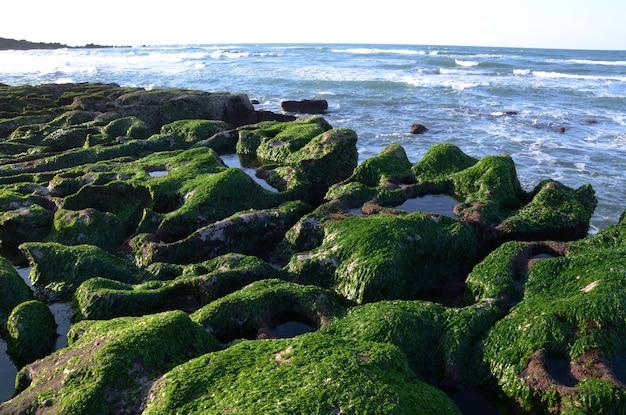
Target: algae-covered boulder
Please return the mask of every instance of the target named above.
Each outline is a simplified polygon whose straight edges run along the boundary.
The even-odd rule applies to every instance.
[[[285,201],[282,195],[265,190],[240,169],[233,168],[207,176],[203,182],[197,181],[187,192],[184,196],[184,202],[182,206],[165,216],[158,229],[158,234],[164,241],[169,242],[181,239],[189,235],[198,229],[229,216],[237,212],[249,209],[264,209],[277,206]]]
[[[310,207],[303,202],[296,201],[283,204],[275,208],[240,212],[201,228],[182,240],[168,243],[153,240],[146,235],[139,235],[131,241],[135,255],[135,263],[145,265],[155,262],[166,262],[182,264],[187,264],[207,260],[231,252],[268,258],[276,245],[280,242],[289,228],[295,224],[297,220],[310,211]]]
[[[107,251],[112,252],[120,246],[125,239],[126,233],[122,222],[114,214],[107,212],[102,212],[92,208],[88,208],[76,211],[64,209],[57,210],[54,217],[53,230],[48,240],[60,243],[66,245],[78,245],[85,244],[97,246]]]
[[[21,202],[16,202],[7,209],[0,212],[0,241],[4,247],[16,246],[25,241],[42,240],[50,233],[53,216],[53,212],[45,208],[38,204],[32,203],[27,197],[23,197]]]
[[[21,303],[13,309],[7,321],[7,352],[18,367],[22,366],[44,357],[53,351],[57,335],[56,330],[56,324],[53,316],[47,305],[40,301],[34,300],[29,300]]]
[[[239,289],[255,281],[262,279],[284,277],[284,272],[255,257],[231,254],[212,260],[194,264],[166,271],[162,263],[149,267],[149,272],[158,272],[159,279],[137,284],[129,284],[103,278],[90,278],[80,285],[74,295],[74,301],[78,309],[76,319],[107,319],[123,316],[141,315],[176,309],[192,312],[205,305]]]
[[[475,263],[478,241],[474,229],[466,224],[446,217],[416,212],[396,215],[340,216],[333,220],[325,220],[322,225],[323,235],[321,246],[293,256],[287,268],[298,276],[298,281],[331,287],[349,299],[362,303],[390,299],[403,299],[416,298],[433,284],[455,278],[466,272]]]
[[[63,208],[71,210],[80,210],[90,208],[114,214],[121,222],[129,233],[134,231],[141,219],[143,213],[143,209],[151,204],[152,200],[150,193],[146,187],[139,185],[130,184],[123,181],[116,180],[103,185],[87,185],[82,187],[78,192],[73,195],[66,197],[63,203]]]
[[[14,308],[21,303],[33,299],[33,293],[8,260],[4,258],[0,257],[0,334],[4,333],[6,321],[9,315]]]
[[[283,324],[293,321],[307,325],[313,330],[326,325],[331,318],[342,313],[349,302],[333,292],[314,286],[304,286],[276,279],[267,279],[255,282],[231,294],[225,296],[203,307],[191,315],[192,319],[205,327],[221,341],[225,343],[233,340],[242,338],[251,339],[273,337],[280,337],[277,327]]]
[[[390,344],[340,338],[316,333],[310,333],[290,339],[241,342],[221,351],[202,356],[176,368],[155,382],[151,389],[144,414],[181,413],[196,414],[251,413],[276,414],[326,414],[331,413],[354,414],[459,414],[458,409],[444,393],[418,380],[408,366],[403,353]]]
[[[20,245],[20,249],[26,256],[33,267],[29,276],[34,286],[38,289],[50,300],[59,300],[69,298],[80,284],[87,279],[95,277],[102,277],[129,283],[138,281],[140,271],[124,262],[126,261],[92,245],[83,245],[69,246],[51,242],[29,242]]]
[[[510,313],[493,327],[484,341],[484,353],[491,372],[506,395],[529,409],[541,408],[557,413],[622,413],[626,407],[626,395],[624,391],[624,351],[626,347],[626,299],[624,242],[626,238],[626,226],[623,222],[578,242],[573,242],[558,256],[539,260],[528,270],[522,301],[511,309]]]
[[[218,349],[218,342],[197,324],[192,322],[184,312],[173,311],[141,317],[128,317],[104,321],[82,321],[73,326],[68,336],[69,346],[24,367],[18,374],[16,397],[0,405],[0,413],[47,413],[104,414],[137,413],[141,410],[141,398],[154,380],[176,366],[201,355]]]

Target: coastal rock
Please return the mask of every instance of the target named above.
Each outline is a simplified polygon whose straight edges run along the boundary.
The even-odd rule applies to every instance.
[[[622,277],[626,269],[623,253],[626,239],[626,224],[622,221],[598,233],[579,241],[569,243],[556,256],[536,261],[526,272],[518,275],[525,287],[523,299],[511,309],[507,316],[495,324],[484,340],[485,359],[494,378],[511,399],[518,400],[523,408],[540,408],[556,413],[565,413],[569,411],[598,412],[621,412],[624,408],[623,345],[621,340],[626,332],[623,303],[626,293]],[[515,256],[524,246],[510,244],[505,249]],[[510,291],[503,286],[503,295]]]
[[[165,311],[180,309],[190,313],[209,303],[238,290],[255,281],[270,278],[285,278],[284,272],[255,257],[231,253],[211,260],[184,266],[162,263],[153,263],[146,270],[156,278],[140,284],[128,284],[104,278],[91,278],[82,283],[75,292],[74,299],[77,309],[75,320],[88,319],[108,319],[125,316],[138,316]]]
[[[0,257],[0,334],[4,336],[7,320],[14,307],[18,306],[19,304],[33,299],[33,293],[8,260],[4,258]]]
[[[468,387],[506,398],[507,412],[622,411],[626,401],[621,370],[624,331],[621,305],[624,221],[591,237],[586,234],[597,201],[590,184],[574,189],[553,180],[542,181],[529,191],[522,190],[512,157],[504,154],[473,158],[452,144],[435,144],[414,164],[399,144],[388,145],[377,155],[358,163],[357,133],[347,128],[334,128],[322,117],[260,121],[242,96],[181,90],[152,90],[93,83],[0,87],[0,237],[3,254],[19,264],[31,263],[32,292],[8,261],[0,260],[0,336],[17,339],[28,360],[42,357],[20,370],[16,397],[0,406],[0,413],[161,413],[165,412],[326,413],[459,413],[447,396],[433,387],[452,392]],[[10,335],[7,330],[9,316],[62,299],[72,299],[75,313],[68,347],[49,354],[34,352],[55,330],[32,320]],[[432,213],[423,207],[405,208],[402,203],[438,196],[453,204],[449,213]],[[237,155],[246,169],[228,168],[221,155]],[[279,191],[264,190],[260,178]]]
[[[297,113],[320,114],[325,112],[328,108],[328,101],[321,99],[314,99],[312,100],[306,99],[298,101],[294,100],[287,100],[281,101],[281,107],[284,111]]]
[[[21,303],[13,309],[7,321],[6,329],[7,333],[7,352],[19,368],[38,359],[45,357],[53,351],[56,338],[57,337],[55,320],[48,306],[42,302],[37,300],[29,300]]]
[[[50,301],[57,300],[66,300],[70,298],[80,283],[90,278],[97,277],[103,277],[125,282],[137,282],[139,275],[139,271],[125,263],[124,260],[92,245],[83,245],[69,246],[51,242],[28,242],[20,245],[20,249],[26,256],[32,267],[30,278],[34,287],[41,290],[42,294]]]
[[[429,130],[428,129],[428,128],[421,124],[416,123],[412,124],[412,125],[410,130],[411,134],[422,134]]]
[[[444,393],[418,380],[407,364],[403,353],[391,344],[352,339],[337,338],[317,333],[313,333],[289,339],[276,339],[260,341],[241,341],[222,351],[205,355],[178,367],[156,381],[148,394],[153,397],[147,404],[144,414],[159,414],[178,410],[182,406],[177,402],[185,402],[184,411],[191,414],[236,412],[249,413],[398,413],[460,414],[455,405]],[[208,389],[211,393],[197,393]]]
[[[30,413],[40,411],[55,413],[137,413],[141,410],[139,397],[144,395],[154,379],[186,361],[218,349],[218,342],[199,325],[190,320],[187,314],[179,310],[142,317],[128,317],[103,321],[83,321],[74,325],[68,334],[69,346],[26,366],[18,373],[17,394],[13,399],[0,405],[0,413]],[[46,396],[45,403],[40,400],[40,396]]]

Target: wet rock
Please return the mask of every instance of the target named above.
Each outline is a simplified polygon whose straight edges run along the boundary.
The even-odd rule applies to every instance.
[[[404,355],[395,347],[388,344],[338,338],[315,333],[288,339],[240,342],[223,351],[209,354],[188,362],[154,382],[149,395],[155,397],[147,403],[145,414],[154,414],[168,412],[178,407],[177,401],[189,402],[189,413],[215,413],[232,412],[267,413],[271,412],[288,413],[339,413],[352,410],[356,413],[397,412],[417,413],[423,411],[434,414],[459,414],[458,410],[445,394],[418,380],[408,367]],[[304,389],[308,392],[295,399],[290,399]],[[211,389],[211,394],[196,391]],[[255,393],[251,393],[249,385],[254,385]],[[368,382],[357,381],[366,377]]]
[[[449,218],[420,213],[400,214],[402,215],[336,216],[320,217],[323,236],[321,245],[312,250],[293,255],[287,269],[299,276],[299,282],[333,288],[346,297],[359,303],[378,301],[386,299],[412,299],[436,281],[443,281],[464,273],[474,263],[478,245],[477,237],[472,227]],[[446,258],[454,258],[451,262]],[[315,217],[315,211],[310,217]]]
[[[136,282],[139,277],[139,271],[133,267],[126,264],[124,260],[92,245],[83,245],[69,246],[51,242],[28,242],[20,245],[20,249],[27,257],[32,267],[30,278],[34,287],[38,288],[50,300],[62,300],[69,299],[81,282],[94,277],[103,277],[125,282]]]
[[[113,253],[126,239],[126,232],[122,223],[115,215],[107,212],[102,212],[92,208],[77,211],[62,209],[56,210],[53,226],[53,231],[46,240],[60,243],[66,245],[77,245],[86,244],[96,246]]]
[[[428,129],[428,128],[421,124],[416,123],[411,125],[411,129],[410,130],[411,134],[422,134],[429,130]]]
[[[626,269],[623,253],[626,230],[623,222],[577,242],[570,242],[559,257],[538,260],[522,277],[525,286],[523,299],[511,309],[507,316],[494,325],[485,340],[485,359],[493,376],[510,398],[519,400],[523,407],[563,413],[574,408],[581,408],[585,411],[620,411],[621,405],[609,396],[623,395],[623,370],[621,356],[623,346],[620,340],[626,331],[623,318],[625,291],[622,276]],[[593,404],[587,399],[594,395]]]
[[[7,320],[14,307],[22,303],[33,299],[33,293],[16,271],[14,267],[4,258],[0,257],[0,334],[4,334]]]
[[[16,397],[0,405],[0,413],[26,413],[41,410],[39,396],[47,396],[45,411],[55,413],[65,412],[84,413],[86,407],[90,413],[139,413],[141,404],[137,398],[145,393],[154,379],[182,363],[211,351],[217,350],[218,345],[214,338],[180,311],[174,311],[142,317],[129,317],[104,321],[84,321],[75,325],[68,334],[69,346],[26,366],[18,373]]]
[[[44,357],[53,351],[57,335],[56,332],[56,324],[54,318],[47,305],[40,301],[36,300],[22,302],[14,308],[8,318],[6,327],[7,333],[7,352],[19,368],[36,360]]]
[[[328,108],[328,101],[321,99],[314,99],[312,100],[306,99],[298,101],[294,100],[287,100],[281,101],[281,107],[284,111],[297,113],[320,114],[325,112]]]
[[[251,284],[231,294],[226,295],[203,307],[191,315],[192,319],[199,323],[212,333],[224,344],[236,339],[243,338],[249,339],[275,337],[272,333],[279,324],[292,320],[300,321],[317,329],[322,326],[326,326],[331,318],[342,313],[349,303],[345,299],[333,292],[312,286],[304,286],[276,279],[265,279]]]
[[[285,277],[282,271],[255,257],[233,254],[229,254],[209,261],[193,264],[175,269],[172,264],[156,263],[149,267],[149,272],[157,274],[158,279],[139,284],[128,284],[104,278],[92,278],[82,283],[75,292],[74,299],[77,309],[76,319],[108,319],[124,316],[136,316],[178,309],[191,313],[208,303],[234,292],[255,281],[275,277]]]
[[[153,241],[148,237],[141,235],[133,239],[131,243],[136,263],[146,265],[155,262],[167,262],[185,264],[202,261],[232,252],[268,258],[272,251],[273,247],[281,241],[286,231],[301,217],[310,211],[310,207],[299,200],[281,205],[276,208],[256,210],[238,213],[198,229],[187,237],[167,244]]]

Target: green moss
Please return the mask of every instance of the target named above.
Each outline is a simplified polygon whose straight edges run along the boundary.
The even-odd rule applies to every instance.
[[[451,144],[445,143],[436,144],[429,148],[420,161],[413,166],[412,169],[416,177],[420,180],[427,181],[431,181],[441,177],[445,177],[469,168],[477,163],[478,160],[465,154],[457,147]]]
[[[165,271],[162,264],[159,268],[161,279],[134,285],[101,278],[92,278],[82,283],[75,292],[74,298],[78,311],[76,319],[107,319],[123,316],[135,316],[177,309],[192,312],[204,305],[255,281],[267,278],[281,276],[281,272],[258,258],[231,254],[213,260]],[[156,272],[154,265],[148,271]],[[162,280],[169,277],[173,280]]]
[[[532,200],[512,216],[506,219],[500,224],[499,228],[511,233],[525,232],[523,233],[543,232],[559,229],[564,238],[568,240],[585,237],[589,227],[588,225],[597,203],[594,192],[590,185],[585,185],[575,190],[548,179],[537,186],[532,195]],[[569,235],[564,229],[573,228],[575,235]]]
[[[126,237],[126,233],[122,222],[113,214],[106,212],[101,212],[95,209],[88,208],[78,211],[60,209],[55,212],[55,216],[52,234],[48,237],[48,241],[53,242],[57,242],[66,245],[78,245],[85,244],[97,246],[107,251],[112,252],[120,246]]]
[[[476,265],[466,279],[466,285],[474,300],[485,299],[496,299],[506,304],[510,304],[519,301],[523,294],[523,283],[515,267],[515,259],[523,250],[525,245],[521,242],[515,241],[511,241],[502,245],[493,251],[485,258],[481,262]]]
[[[19,275],[13,266],[5,259],[0,256],[0,334],[4,333],[6,321],[13,308],[23,302],[28,301],[33,299],[33,295],[30,289]]]
[[[13,309],[7,321],[7,352],[19,368],[24,365],[49,354],[53,350],[56,338],[56,324],[53,316],[46,304],[40,301],[34,300],[30,300],[21,303]]]
[[[264,209],[279,205],[283,200],[284,196],[266,190],[259,186],[256,182],[240,169],[231,168],[219,173],[207,176],[203,181],[195,181],[186,185],[185,190],[184,204],[176,210],[166,215],[158,230],[159,235],[166,241],[178,240],[189,235],[197,229],[224,218],[236,212],[248,209]]]
[[[492,373],[507,395],[520,400],[526,405],[532,406],[534,397],[548,406],[558,405],[564,395],[525,379],[533,375],[524,374],[524,370],[531,360],[551,358],[564,361],[572,365],[587,365],[584,372],[593,374],[598,361],[588,360],[590,355],[597,354],[609,360],[626,348],[626,292],[622,277],[626,271],[626,262],[621,248],[616,249],[612,236],[623,235],[622,225],[615,225],[596,236],[571,244],[572,248],[564,257],[545,259],[538,262],[529,270],[523,301],[516,305],[507,316],[496,324],[487,337],[485,343],[485,357]],[[597,397],[603,401],[601,406],[614,404]],[[580,383],[583,378],[575,378],[575,382]]]
[[[63,202],[63,208],[76,211],[91,208],[104,212],[109,212],[116,216],[123,225],[126,232],[131,233],[136,229],[142,217],[144,208],[152,206],[152,198],[148,189],[144,186],[136,185],[119,180],[115,180],[103,185],[88,185],[81,187],[76,194],[66,197]]]
[[[198,325],[192,322],[184,312],[177,311],[141,317],[129,317],[104,321],[85,321],[75,324],[68,335],[69,347],[58,351],[41,361],[35,366],[27,366],[18,373],[18,383],[23,391],[15,398],[1,406],[0,410],[9,413],[35,411],[41,404],[54,413],[77,414],[89,413],[94,414],[137,413],[139,409],[138,397],[143,386],[179,364],[218,348],[217,341]]]
[[[244,288],[222,297],[203,307],[191,315],[192,319],[205,327],[224,343],[240,338],[255,338],[270,334],[272,329],[279,324],[291,320],[301,320],[315,327],[326,324],[330,318],[343,312],[347,304],[344,299],[332,292],[313,286],[304,286],[276,279],[266,279],[254,282]]]
[[[314,123],[292,122],[294,123],[286,123],[286,126],[280,130],[277,134],[263,140],[259,145],[256,151],[256,157],[265,162],[284,163],[288,156],[294,152],[300,149],[308,143],[315,137],[324,132],[324,131],[318,124]]]
[[[128,117],[121,117],[113,120],[101,128],[101,134],[109,140],[119,137],[128,137],[138,139],[144,139],[149,137],[149,131],[147,125],[140,119],[134,116],[130,116]]]
[[[34,286],[42,290],[47,297],[52,300],[69,298],[81,282],[90,278],[97,277],[103,277],[124,282],[136,282],[139,277],[139,271],[128,265],[121,259],[108,253],[100,248],[92,245],[86,245],[66,246],[58,243],[48,242],[28,242],[19,246],[33,267],[31,271],[30,278]]]
[[[194,143],[208,138],[217,133],[222,132],[228,129],[228,125],[224,121],[204,120],[194,120],[185,119],[164,125],[161,129],[161,134],[168,135],[173,135],[185,142]]]
[[[254,413],[275,414],[321,414],[334,413],[357,414],[413,414],[418,413],[441,414],[458,414],[458,410],[446,395],[418,380],[408,367],[403,354],[395,347],[388,344],[338,338],[316,333],[297,337],[293,339],[256,342],[241,342],[223,351],[206,355],[178,367],[156,382],[150,391],[155,400],[148,403],[145,414],[153,414],[180,411],[190,414]]]
[[[25,198],[23,202],[29,204],[26,206],[0,212],[0,241],[4,247],[16,246],[25,241],[34,240],[42,240],[50,233],[53,213],[39,205],[30,202]]]
[[[412,165],[407,156],[402,146],[394,143],[389,145],[382,149],[379,155],[365,160],[355,169],[350,179],[368,186],[376,186],[383,185],[386,180],[391,180],[403,183],[410,183],[415,181],[414,173],[411,171]]]
[[[443,377],[445,367],[443,341],[446,331],[446,320],[444,316],[445,309],[442,305],[421,301],[397,301],[383,301],[356,306],[349,309],[346,316],[333,319],[331,323],[323,332],[338,337],[393,344],[402,350],[406,355],[411,367],[418,375],[421,380],[425,380],[432,384],[438,383]]]
[[[446,217],[433,216],[421,213],[413,213],[396,216],[376,215],[361,217],[354,216],[324,223],[324,239],[322,245],[304,255],[293,257],[288,268],[294,271],[302,268],[301,262],[307,262],[313,269],[318,265],[323,268],[329,263],[333,264],[335,269],[332,286],[345,296],[360,303],[390,299],[403,299],[412,298],[435,281],[442,281],[465,272],[475,260],[477,245],[476,235],[471,227]]]

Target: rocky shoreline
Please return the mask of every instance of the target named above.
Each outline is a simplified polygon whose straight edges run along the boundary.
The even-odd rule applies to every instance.
[[[460,414],[452,395],[468,388],[489,391],[508,412],[615,413],[626,411],[623,362],[626,333],[626,255],[626,220],[588,237],[589,221],[598,201],[590,184],[574,189],[547,178],[528,193],[520,187],[513,159],[504,154],[475,159],[449,143],[436,144],[418,161],[409,160],[400,144],[389,145],[376,156],[358,163],[356,131],[334,128],[320,115],[278,114],[256,111],[246,95],[183,90],[146,90],[110,84],[77,84],[0,87],[0,238],[5,259],[0,259],[0,332],[19,371],[14,398],[0,405],[0,414],[29,413],[126,414],[199,413],[304,413]],[[46,304],[71,301],[74,315],[66,347],[55,351],[56,326]],[[425,209],[405,211],[402,203],[441,195],[453,200],[454,210],[448,215]],[[255,166],[257,178],[224,163],[222,156],[236,154],[243,166]],[[28,262],[33,290],[24,283],[12,265]]]

